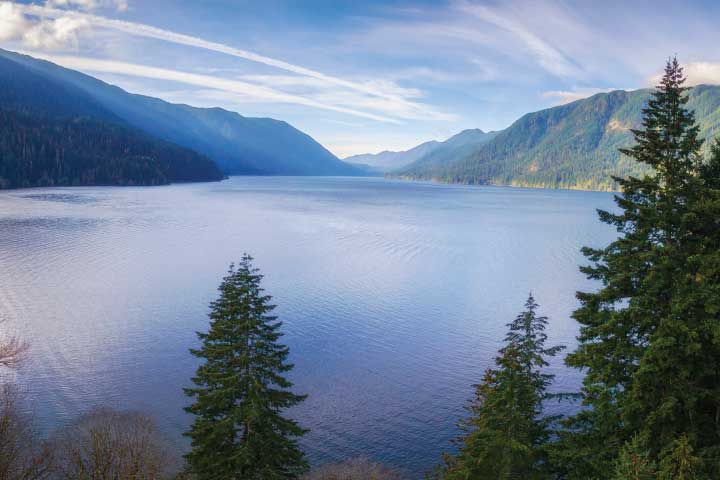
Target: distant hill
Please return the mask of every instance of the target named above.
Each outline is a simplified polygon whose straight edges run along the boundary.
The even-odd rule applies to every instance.
[[[407,151],[385,151],[375,154],[363,154],[351,156],[342,160],[351,164],[365,165],[380,172],[386,173],[394,171],[411,164],[420,158],[429,153],[442,143],[433,140],[419,145]]]
[[[0,188],[73,185],[158,185],[172,182],[221,180],[224,175],[211,160],[193,151],[156,138],[128,125],[82,90],[74,86],[48,78],[29,68],[0,56]]]
[[[439,145],[431,151],[419,158],[413,163],[398,171],[399,175],[405,175],[406,172],[418,170],[433,170],[441,168],[475,151],[495,137],[498,132],[485,132],[479,129],[467,129],[455,135]]]
[[[642,173],[642,168],[632,160],[619,154],[618,148],[632,145],[633,139],[630,129],[640,126],[642,111],[651,93],[650,89],[630,91],[617,91],[599,94],[561,106],[527,114],[483,144],[460,149],[443,156],[441,161],[420,160],[396,173],[403,178],[429,180],[454,183],[508,185],[553,188],[572,188],[606,190],[616,188],[611,175],[623,176]],[[715,135],[720,134],[720,87],[703,85],[692,88],[689,92],[688,108],[694,110],[701,129],[701,137],[706,139],[706,151]],[[431,155],[437,156],[441,149],[435,149]]]
[[[251,118],[218,108],[197,108],[186,105],[174,104],[150,97],[132,94],[87,75],[41,60],[0,49],[0,56],[24,66],[51,80],[81,89],[105,109],[129,125],[162,139],[192,149],[214,160],[226,174],[309,175],[357,175],[365,173],[362,169],[344,163],[309,136],[285,122],[267,118]]]

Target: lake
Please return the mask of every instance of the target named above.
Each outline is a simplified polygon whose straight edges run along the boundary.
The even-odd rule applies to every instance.
[[[224,182],[144,188],[72,188],[7,191],[0,193],[0,272],[0,313],[7,321],[4,326],[31,342],[30,358],[14,376],[25,392],[43,433],[98,405],[143,410],[155,416],[164,433],[182,449],[186,444],[181,435],[191,420],[181,409],[189,402],[182,392],[198,363],[187,351],[198,344],[194,331],[207,329],[208,306],[229,264],[250,252],[265,275],[264,286],[274,298],[295,367],[292,375],[296,392],[309,394],[308,400],[290,413],[311,431],[302,442],[313,464],[364,456],[405,469],[414,477],[433,467],[458,433],[456,425],[485,368],[491,364],[507,327],[532,291],[550,321],[549,341],[573,348],[577,325],[569,316],[577,304],[574,291],[596,287],[578,271],[581,245],[602,246],[612,240],[616,232],[598,222],[595,208],[613,208],[611,193],[438,185],[362,178],[234,177]],[[582,376],[557,360],[552,366],[558,391],[576,391]]]

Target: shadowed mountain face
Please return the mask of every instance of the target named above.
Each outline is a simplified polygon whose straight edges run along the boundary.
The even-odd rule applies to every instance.
[[[640,125],[642,111],[652,91],[645,89],[630,92],[620,91],[599,94],[568,104],[525,115],[485,143],[450,152],[437,161],[420,160],[398,172],[398,176],[411,179],[431,180],[454,183],[508,185],[553,188],[574,188],[606,190],[616,188],[611,177],[642,174],[642,167],[618,152],[618,148],[633,145],[632,129]],[[701,137],[706,139],[705,154],[716,134],[720,133],[720,87],[700,85],[689,90],[688,108],[694,111],[701,129]],[[432,153],[437,157],[439,148]]]
[[[210,158],[218,164],[226,174],[306,175],[359,175],[363,173],[363,169],[342,162],[313,139],[285,122],[267,118],[250,118],[218,108],[207,109],[169,103],[155,98],[132,94],[87,75],[27,56],[0,50],[0,56],[22,65],[42,76],[61,84],[74,87],[86,93],[102,107],[127,124],[157,137],[193,150]]]
[[[221,180],[224,176],[210,159],[191,150],[154,137],[128,125],[82,90],[70,84],[55,80],[4,57],[0,57],[0,188],[81,185],[158,185],[172,182]]]

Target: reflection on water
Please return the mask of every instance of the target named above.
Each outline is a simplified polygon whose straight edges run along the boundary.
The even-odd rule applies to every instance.
[[[83,204],[93,202],[97,200],[92,196],[87,196],[80,194],[58,193],[51,193],[39,193],[19,195],[20,198],[24,198],[45,201],[49,201],[65,203],[79,203]]]
[[[181,393],[197,365],[187,349],[196,344],[195,331],[207,329],[207,307],[229,263],[250,252],[266,276],[265,286],[275,298],[296,367],[292,375],[298,392],[311,395],[293,414],[312,430],[303,443],[315,463],[363,455],[420,473],[432,467],[457,433],[455,425],[484,368],[491,362],[508,323],[521,308],[531,289],[551,320],[550,341],[573,346],[576,326],[569,316],[575,304],[574,291],[592,287],[577,270],[581,245],[605,245],[614,233],[596,221],[595,208],[612,206],[611,195],[602,193],[449,186],[393,182],[379,179],[244,177],[218,183],[146,188],[69,188],[0,193],[0,311],[9,321],[11,328],[32,342],[32,357],[18,374],[46,431],[97,404],[145,410],[157,416],[163,429],[181,446],[186,445],[180,435],[190,422],[181,408],[188,403]],[[557,390],[575,389],[581,377],[558,362],[551,367],[558,376]]]

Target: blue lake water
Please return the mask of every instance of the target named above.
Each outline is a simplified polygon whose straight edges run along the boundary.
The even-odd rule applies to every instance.
[[[439,461],[441,452],[449,450],[473,387],[493,358],[505,333],[505,326],[521,309],[530,290],[552,322],[548,331],[551,341],[573,347],[578,325],[569,316],[576,304],[575,290],[594,288],[576,268],[583,261],[581,245],[604,246],[616,233],[598,221],[595,208],[612,208],[612,195],[606,193],[440,185],[348,178],[236,177],[223,182],[147,188],[69,188],[0,192],[0,310],[7,328],[29,340],[32,352],[14,379],[24,388],[44,433],[97,405],[143,410],[154,415],[165,433],[180,449],[186,445],[180,434],[191,420],[182,410],[188,400],[181,394],[197,364],[187,349],[197,344],[194,331],[207,329],[207,308],[228,265],[249,251],[265,275],[265,288],[274,296],[296,367],[292,374],[297,392],[309,394],[308,400],[290,413],[312,432],[302,441],[314,465],[362,455],[404,469],[416,478]],[[560,359],[552,365],[557,390],[572,391],[579,385],[581,374],[563,367]]]

